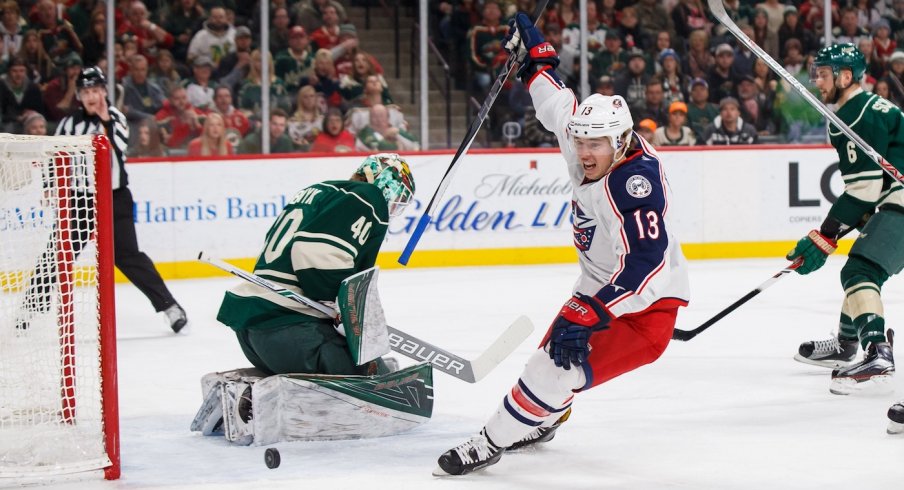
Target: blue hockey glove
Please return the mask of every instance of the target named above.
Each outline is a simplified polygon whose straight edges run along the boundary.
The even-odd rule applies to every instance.
[[[549,354],[555,365],[570,371],[571,365],[578,366],[583,364],[589,355],[590,349],[588,342],[592,332],[607,329],[611,317],[606,308],[594,298],[576,292],[563,306],[553,324],[549,342]]]
[[[801,264],[795,269],[797,273],[804,275],[817,270],[825,264],[827,257],[835,251],[837,247],[836,241],[823,235],[818,230],[811,230],[808,235],[800,239],[794,248],[787,254],[786,259],[793,261],[801,261]]]
[[[504,48],[508,52],[513,54],[521,65],[517,73],[520,79],[532,67],[539,65],[549,65],[553,70],[557,67],[560,61],[554,47],[546,41],[542,34],[527,14],[520,12],[509,23],[509,33],[504,42]]]

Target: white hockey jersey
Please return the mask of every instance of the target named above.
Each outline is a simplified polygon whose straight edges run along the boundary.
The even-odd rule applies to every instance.
[[[572,91],[561,86],[545,72],[540,72],[529,82],[529,90],[535,105],[538,120],[557,136],[573,187],[572,208],[574,243],[578,252],[581,275],[574,287],[575,291],[594,296],[616,317],[645,310],[655,303],[665,300],[678,305],[686,305],[689,299],[689,285],[686,262],[668,219],[670,190],[655,149],[638,134],[633,135],[640,143],[628,151],[625,159],[599,181],[586,182],[581,164],[568,138],[566,125],[579,104]]]

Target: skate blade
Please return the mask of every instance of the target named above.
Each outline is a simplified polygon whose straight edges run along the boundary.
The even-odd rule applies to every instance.
[[[800,355],[801,354],[795,354],[794,359],[795,360],[802,363],[833,369],[837,369],[847,367],[853,362],[853,358],[851,361],[829,360],[813,360]]]
[[[435,466],[437,467],[433,470],[432,475],[436,477],[443,477],[456,476],[449,473],[448,473],[439,466]]]
[[[887,434],[892,435],[897,435],[904,434],[904,423],[898,423],[890,420],[887,429]]]
[[[852,394],[867,395],[885,395],[894,392],[894,387],[892,383],[893,375],[879,375],[860,382],[850,378],[841,378],[833,379],[830,386],[830,393],[838,395],[848,395]]]

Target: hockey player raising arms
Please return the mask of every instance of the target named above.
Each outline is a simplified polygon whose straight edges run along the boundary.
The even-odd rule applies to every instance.
[[[568,417],[574,395],[658,359],[671,339],[678,308],[687,304],[689,291],[685,259],[669,225],[669,190],[660,161],[649,143],[633,131],[633,119],[623,97],[593,94],[579,105],[573,93],[565,88],[553,69],[560,63],[553,47],[545,40],[526,14],[518,13],[505,48],[522,62],[518,74],[529,88],[539,121],[557,136],[574,189],[572,201],[574,243],[578,253],[581,272],[571,297],[567,299],[538,349],[529,360],[520,378],[479,433],[441,456],[435,475],[462,475],[496,463],[505,451],[552,439],[555,431]]]
[[[803,343],[796,357],[798,361],[840,368],[833,371],[830,391],[835,394],[848,394],[889,380],[895,369],[891,347],[886,337],[880,288],[888,278],[904,269],[904,249],[901,245],[904,227],[904,193],[901,184],[888,176],[838,128],[829,124],[829,137],[839,156],[839,167],[844,183],[844,191],[833,205],[819,230],[811,230],[786,257],[790,260],[803,260],[796,272],[805,275],[820,268],[837,246],[835,241],[850,227],[861,227],[861,233],[854,243],[841,273],[841,282],[846,295],[841,309],[839,338]],[[826,103],[835,105],[838,117],[897,168],[904,169],[904,120],[900,109],[880,96],[864,91],[859,83],[866,69],[865,56],[852,44],[838,44],[820,49],[811,68],[811,78]],[[846,366],[857,354],[858,343],[867,352],[862,362]]]

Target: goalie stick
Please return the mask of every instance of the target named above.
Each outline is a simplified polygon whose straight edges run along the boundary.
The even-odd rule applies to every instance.
[[[459,161],[469,149],[502,88],[517,62],[515,55],[509,55],[505,66],[496,79],[479,110],[477,117],[472,121],[465,136],[462,141],[445,173],[441,179],[437,189],[427,205],[398,260],[401,265],[407,265],[413,252],[431,220],[434,211],[446,190],[457,168]],[[547,6],[548,0],[538,0],[533,16],[535,24]]]
[[[900,183],[904,184],[904,175],[877,152],[834,113],[821,102],[794,77],[788,72],[761,48],[748,37],[741,30],[728,15],[721,0],[708,0],[708,4],[713,15],[721,23],[743,44],[752,52],[766,63],[769,67],[786,81],[816,110],[838,128],[856,145],[885,172]]]
[[[533,323],[525,316],[520,316],[483,352],[473,360],[466,359],[388,325],[391,349],[414,360],[428,362],[442,372],[472,384],[482,379],[515,350],[533,331]],[[257,275],[246,271],[223,261],[206,255],[202,252],[198,255],[198,260],[212,265],[240,278],[271,291],[283,297],[315,309],[333,318],[337,318],[338,312],[330,307],[280,286]]]

